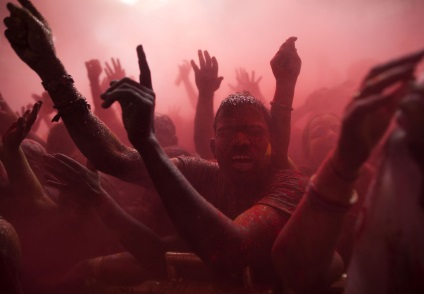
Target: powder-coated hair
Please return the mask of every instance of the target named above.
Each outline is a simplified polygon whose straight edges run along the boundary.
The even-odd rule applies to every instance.
[[[251,105],[262,113],[266,121],[269,128],[271,127],[271,115],[269,109],[258,99],[253,96],[247,91],[238,92],[231,94],[222,101],[216,113],[214,121],[214,128],[216,131],[216,125],[218,116],[224,111],[231,109],[237,108],[243,105]]]

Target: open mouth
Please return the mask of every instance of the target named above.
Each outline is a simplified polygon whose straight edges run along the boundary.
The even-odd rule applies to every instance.
[[[232,167],[240,171],[248,171],[252,169],[253,167],[253,161],[251,157],[250,156],[242,155],[236,155],[231,158],[232,162]]]

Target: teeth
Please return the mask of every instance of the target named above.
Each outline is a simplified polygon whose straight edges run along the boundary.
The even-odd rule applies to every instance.
[[[236,155],[237,156],[233,156],[232,159],[233,160],[248,160],[252,159],[248,156]]]

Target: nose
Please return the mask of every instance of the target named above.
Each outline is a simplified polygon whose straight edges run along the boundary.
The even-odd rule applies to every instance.
[[[242,146],[248,145],[250,142],[250,141],[247,135],[242,131],[237,131],[234,135],[234,136],[232,141],[233,145]]]

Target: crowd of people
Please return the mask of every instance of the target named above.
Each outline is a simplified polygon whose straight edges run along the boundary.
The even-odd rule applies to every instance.
[[[417,293],[424,291],[424,240],[422,232],[424,217],[424,81],[416,76],[416,68],[424,56],[424,50],[372,67],[342,113],[332,113],[324,103],[341,95],[350,87],[317,89],[296,111],[292,107],[302,63],[295,45],[296,37],[290,37],[278,49],[270,64],[275,80],[275,93],[268,108],[259,86],[260,78],[242,68],[237,69],[237,85],[231,85],[234,93],[223,99],[218,109],[214,111],[214,95],[224,78],[218,74],[218,60],[207,51],[198,50],[198,59],[179,66],[178,84],[183,84],[195,113],[193,128],[194,153],[179,145],[177,127],[171,116],[155,112],[155,95],[150,68],[142,44],[136,48],[140,73],[138,80],[128,78],[118,58],[106,64],[105,77],[101,82],[102,66],[96,58],[85,62],[93,101],[91,106],[74,85],[74,81],[55,52],[52,30],[42,15],[29,0],[19,0],[20,5],[6,4],[10,15],[4,19],[6,37],[17,56],[39,76],[46,93],[34,96],[36,102],[17,116],[0,95],[2,142],[1,146],[0,243],[0,287],[3,293],[246,293]],[[182,254],[179,272],[184,278],[170,279],[170,252]],[[41,120],[49,126],[48,140],[42,140],[37,132]],[[308,121],[302,130],[293,126],[300,118]],[[193,69],[197,91],[187,75]],[[122,119],[112,109],[119,103]],[[294,150],[291,141],[301,141]]]

